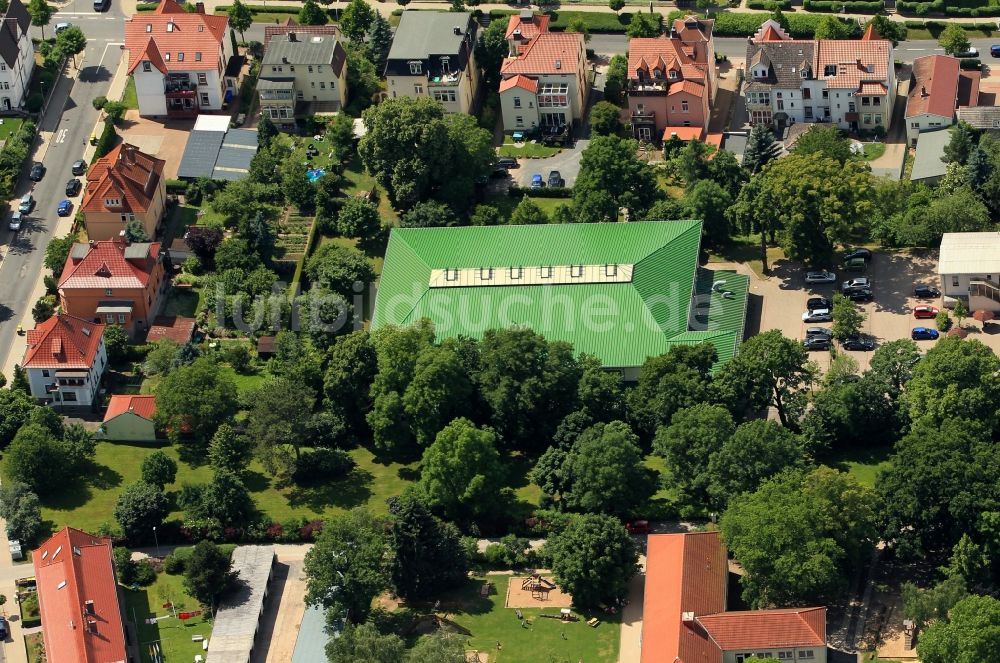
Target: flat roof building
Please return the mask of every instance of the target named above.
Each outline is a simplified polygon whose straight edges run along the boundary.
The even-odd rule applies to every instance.
[[[212,634],[207,652],[207,663],[249,663],[273,571],[275,551],[273,546],[239,546],[232,553],[232,570],[238,573],[235,585],[226,592],[216,612]]]
[[[944,233],[940,246],[938,270],[941,280],[941,290],[946,298],[967,298],[970,310],[986,309],[1000,314],[1000,233],[993,232]]]

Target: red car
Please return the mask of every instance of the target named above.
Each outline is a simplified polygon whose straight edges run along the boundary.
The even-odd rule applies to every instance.
[[[939,309],[935,307],[927,305],[919,305],[914,308],[913,314],[916,319],[931,319],[936,317],[939,313]]]
[[[631,534],[649,534],[649,523],[645,520],[636,520],[626,523],[625,526],[626,530]]]

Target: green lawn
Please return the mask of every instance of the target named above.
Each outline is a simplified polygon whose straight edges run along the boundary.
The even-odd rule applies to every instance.
[[[196,654],[204,655],[201,642],[193,642],[191,636],[200,635],[207,639],[211,637],[212,623],[207,613],[183,621],[174,617],[173,613],[197,611],[200,607],[197,601],[185,593],[181,577],[160,573],[154,585],[136,590],[123,589],[126,619],[133,622],[138,631],[140,656],[143,663],[153,663],[153,657],[149,655],[151,646],[158,642],[163,660],[168,663],[174,661],[193,661]],[[151,624],[146,623],[147,617],[160,617],[170,615]],[[172,604],[173,610],[163,607],[168,603]]]
[[[574,612],[581,620],[574,622],[564,622],[557,619],[540,618],[540,614],[559,615],[559,608],[537,609],[533,608],[521,609],[528,628],[523,627],[514,610],[504,607],[509,575],[489,575],[470,580],[462,589],[442,597],[438,614],[467,630],[466,648],[488,653],[490,663],[536,663],[540,661],[584,661],[588,663],[613,663],[617,661],[620,635],[620,616],[607,614],[584,615]],[[495,592],[486,599],[480,598],[479,589],[485,578],[495,584]],[[602,622],[595,628],[587,625],[586,620],[594,615]],[[498,641],[503,646],[497,651]]]
[[[29,592],[21,601],[19,606],[20,610],[22,625],[23,628],[30,628],[41,624],[38,594],[34,592]]]
[[[889,468],[889,458],[892,453],[892,448],[888,446],[882,447],[873,447],[861,449],[849,450],[830,455],[823,459],[822,463],[841,471],[848,472],[863,485],[871,488],[875,486],[879,471]]]
[[[137,95],[135,85],[134,78],[130,76],[123,92],[123,95],[121,101],[125,104],[128,109],[138,109]]]
[[[498,154],[503,157],[524,158],[544,158],[553,156],[559,153],[562,149],[558,147],[549,147],[532,140],[519,143],[515,143],[509,136],[505,136],[504,143],[498,150]]]
[[[869,161],[874,160],[882,156],[886,149],[886,144],[877,142],[875,143],[863,143],[863,154],[858,156],[864,160]]]
[[[348,195],[353,195],[362,191],[369,191],[373,188],[377,188],[379,196],[379,211],[382,218],[388,221],[394,226],[398,225],[399,219],[398,213],[393,209],[388,199],[386,192],[379,187],[374,178],[365,171],[359,157],[355,154],[351,161],[346,164],[343,175],[350,184],[344,192]]]
[[[163,310],[163,315],[170,316],[195,317],[197,311],[200,303],[200,290],[193,288],[175,288],[170,291]]]
[[[509,219],[514,209],[520,201],[520,199],[504,195],[488,195],[484,201],[484,204],[496,207],[505,218]],[[544,211],[547,215],[551,216],[555,209],[561,204],[571,205],[571,198],[563,198],[536,197],[527,194],[528,197]]]
[[[5,140],[19,129],[23,123],[23,120],[19,118],[7,117],[2,119],[2,124],[0,124],[0,140]]]

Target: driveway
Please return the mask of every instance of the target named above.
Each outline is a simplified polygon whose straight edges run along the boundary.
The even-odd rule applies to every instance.
[[[621,619],[620,648],[618,663],[639,663],[641,657],[642,627],[646,562],[646,554],[640,554],[639,561],[640,570],[631,580],[628,587],[627,604],[623,607]]]
[[[549,172],[553,170],[559,171],[568,188],[574,186],[579,171],[581,154],[589,144],[589,139],[577,139],[573,147],[564,149],[559,153],[549,158],[525,159],[519,159],[520,167],[510,174],[521,187],[529,187],[533,174],[541,174],[543,179],[547,179]]]
[[[194,120],[157,120],[139,117],[137,110],[128,110],[119,131],[123,140],[132,144],[142,151],[165,161],[164,174],[167,179],[176,179],[178,169],[190,132],[194,125]]]

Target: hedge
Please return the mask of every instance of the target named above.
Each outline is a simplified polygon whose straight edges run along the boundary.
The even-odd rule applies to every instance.
[[[34,141],[36,126],[32,121],[25,121],[14,135],[9,136],[0,153],[0,190],[5,198],[10,198],[13,194],[13,190],[25,161],[29,157],[31,148]]]
[[[843,11],[854,13],[878,13],[884,10],[885,5],[882,0],[867,1],[863,0],[803,0],[803,6],[807,11],[824,12],[832,12],[839,13]]]
[[[792,4],[791,0],[748,0],[747,5],[748,9],[765,10],[773,11],[778,8],[786,11],[792,9]]]
[[[714,15],[716,20],[713,33],[717,36],[724,37],[743,37],[752,36],[759,28],[762,23],[770,18],[769,14],[755,13],[725,12]],[[789,33],[794,38],[812,38],[820,22],[825,16],[795,13],[786,15],[789,25]],[[860,37],[862,32],[860,24],[848,19],[839,18],[850,30],[850,35],[854,37]]]
[[[562,187],[547,187],[537,188],[523,187],[516,185],[510,185],[508,195],[513,198],[519,198],[525,196],[532,198],[571,198],[573,194],[572,188]]]
[[[934,20],[920,21],[908,20],[903,23],[909,29],[925,29],[935,36],[942,32],[949,23]],[[977,31],[989,34],[997,31],[997,24],[993,22],[978,22],[974,23],[955,23],[967,31]]]
[[[549,12],[550,20],[549,27],[554,31],[559,31],[567,29],[571,23],[577,20],[581,20],[590,33],[624,33],[631,20],[632,14],[627,12],[616,14],[612,12],[598,12],[566,11],[559,10]]]
[[[173,179],[168,179],[165,184],[166,192],[169,194],[182,194],[186,193],[188,183],[185,181]]]
[[[101,137],[97,139],[97,147],[94,151],[94,161],[96,161],[112,150],[118,140],[118,135],[115,131],[115,126],[114,122],[109,122],[105,120],[104,125],[104,131],[101,132]]]

